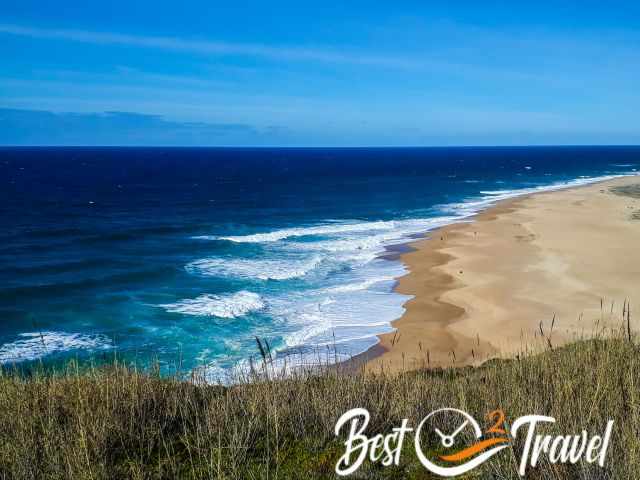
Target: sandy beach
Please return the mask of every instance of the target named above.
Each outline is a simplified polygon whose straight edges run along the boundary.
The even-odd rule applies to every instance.
[[[640,177],[626,177],[575,188],[538,193],[501,202],[465,223],[452,225],[430,233],[427,238],[413,243],[414,250],[400,256],[410,272],[398,281],[397,292],[415,296],[405,304],[406,312],[393,324],[397,332],[380,336],[380,343],[366,354],[368,369],[402,370],[428,364],[432,366],[478,364],[489,358],[516,355],[528,346],[541,344],[540,328],[555,346],[574,340],[616,320],[613,326],[618,325],[625,300],[631,304],[631,328],[638,328],[637,316],[633,316],[634,306],[640,307],[640,256],[636,254],[640,241]]]

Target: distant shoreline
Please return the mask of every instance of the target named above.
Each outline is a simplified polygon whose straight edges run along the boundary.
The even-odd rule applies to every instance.
[[[640,260],[633,257],[634,245],[640,244],[640,224],[630,219],[636,208],[640,211],[640,200],[610,192],[610,188],[640,184],[640,178],[629,176],[558,190],[535,193],[500,201],[472,218],[472,222],[452,224],[428,233],[425,238],[408,244],[411,250],[399,255],[410,272],[398,280],[395,291],[415,297],[406,302],[404,315],[392,323],[397,332],[380,335],[378,344],[353,359],[357,364],[365,363],[368,369],[398,371],[428,366],[474,365],[497,356],[513,356],[534,339],[540,327],[550,329],[554,314],[554,341],[563,344],[591,331],[600,315],[600,301],[618,311],[627,299],[632,305],[640,303],[640,297],[633,290],[634,272],[640,272]]]

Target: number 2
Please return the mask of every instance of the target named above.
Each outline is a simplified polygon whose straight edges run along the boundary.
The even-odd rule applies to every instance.
[[[507,434],[503,427],[505,419],[505,414],[501,409],[497,409],[492,411],[486,415],[487,419],[494,422],[492,426],[486,430],[486,433],[503,434]]]

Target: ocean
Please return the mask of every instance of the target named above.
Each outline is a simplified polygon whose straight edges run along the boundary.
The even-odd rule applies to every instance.
[[[106,358],[117,352],[118,357],[137,362],[158,361],[166,372],[178,367],[185,372],[203,366],[213,380],[245,368],[258,352],[256,337],[267,343],[277,361],[289,366],[345,359],[375,345],[377,334],[392,331],[391,322],[401,316],[408,297],[392,291],[397,278],[407,272],[398,257],[406,243],[442,225],[463,221],[498,200],[526,193],[582,184],[612,176],[634,174],[640,167],[640,147],[351,148],[265,149],[200,148],[0,148],[0,363],[57,362],[70,358]]]

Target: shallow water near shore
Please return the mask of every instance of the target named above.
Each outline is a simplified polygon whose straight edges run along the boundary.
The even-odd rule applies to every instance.
[[[213,378],[246,366],[249,358],[257,353],[256,337],[266,340],[277,358],[290,364],[314,363],[326,347],[336,352],[322,358],[336,361],[364,351],[377,343],[376,335],[391,331],[390,322],[403,315],[402,305],[409,297],[393,292],[394,280],[406,272],[398,257],[408,241],[441,226],[465,219],[499,200],[526,193],[583,184],[617,175],[632,174],[640,167],[640,147],[543,147],[535,148],[345,149],[168,149],[76,148],[0,149],[2,220],[0,255],[0,363],[41,360],[53,361],[72,356],[116,352],[127,358],[145,359],[156,357],[167,369],[179,361],[186,370],[206,364]]]

